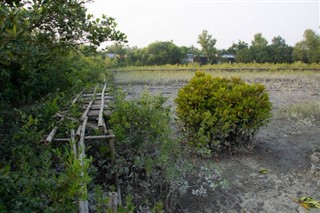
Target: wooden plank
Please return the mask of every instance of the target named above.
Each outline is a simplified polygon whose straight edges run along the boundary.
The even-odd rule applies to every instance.
[[[102,104],[98,104],[94,103],[91,107],[91,110],[99,110],[101,105]],[[107,106],[104,106],[104,109],[107,109]]]
[[[101,105],[101,99],[98,100],[97,98],[94,103],[94,104],[99,105]],[[109,99],[105,99],[104,102],[107,103],[111,103],[111,100]]]
[[[89,117],[91,117],[96,116],[96,117],[100,115],[100,110],[90,110],[87,115]]]

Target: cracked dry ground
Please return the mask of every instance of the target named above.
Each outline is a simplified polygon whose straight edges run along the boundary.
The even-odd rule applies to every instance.
[[[243,152],[232,155],[227,155],[216,161],[212,159],[194,159],[194,164],[198,165],[199,171],[195,171],[195,175],[188,180],[189,184],[197,187],[190,187],[181,198],[175,212],[282,212],[286,213],[307,212],[304,208],[293,200],[303,196],[310,196],[317,200],[320,200],[320,178],[310,172],[310,156],[315,148],[320,146],[320,121],[316,120],[311,124],[307,122],[294,122],[278,114],[280,108],[309,101],[320,101],[320,77],[316,74],[315,77],[301,78],[251,79],[247,81],[263,83],[266,87],[273,105],[273,117],[268,125],[262,128],[255,137],[256,147],[250,152]],[[182,84],[172,84],[160,85],[148,85],[150,93],[161,93],[168,98],[168,104],[174,108],[173,100]],[[141,91],[146,87],[142,83],[132,85],[121,85],[125,91],[129,91],[129,98],[138,97]],[[261,169],[267,169],[268,174],[258,174]],[[308,212],[320,212],[317,208]]]

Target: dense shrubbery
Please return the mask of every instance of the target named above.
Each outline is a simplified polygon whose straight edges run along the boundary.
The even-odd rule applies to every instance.
[[[208,149],[215,152],[225,149],[230,149],[241,146],[250,147],[252,138],[259,128],[267,122],[271,115],[271,103],[263,85],[259,84],[253,84],[249,85],[238,78],[227,79],[223,78],[214,78],[210,75],[203,72],[196,72],[195,76],[186,86],[179,90],[178,95],[175,101],[177,105],[177,115],[183,122],[186,128],[187,134],[189,138],[189,144],[197,148],[203,149]]]
[[[116,165],[120,180],[122,193],[135,195],[133,200],[136,206],[147,205],[151,205],[161,200],[165,205],[167,209],[173,206],[175,201],[174,197],[178,191],[177,185],[172,184],[180,181],[179,176],[183,167],[179,167],[175,158],[179,153],[178,144],[169,137],[170,129],[170,109],[164,106],[166,99],[160,95],[152,96],[145,90],[139,99],[131,101],[125,100],[125,95],[121,92],[117,97],[115,107],[110,122],[117,139],[116,143],[118,154]]]
[[[46,146],[40,142],[45,134],[49,132],[55,122],[51,116],[60,109],[65,106],[66,101],[71,97],[63,93],[59,93],[49,101],[34,105],[25,109],[14,109],[11,115],[17,123],[11,122],[6,122],[1,126],[0,157],[0,212],[24,212],[43,211],[44,209],[48,212],[73,212],[77,211],[78,206],[75,200],[79,195],[81,178],[80,173],[82,170],[79,160],[75,160],[69,144],[63,144],[59,148],[52,146]],[[86,168],[87,170],[90,162],[86,160]],[[87,174],[85,170],[83,174]],[[90,181],[90,177],[86,180]]]

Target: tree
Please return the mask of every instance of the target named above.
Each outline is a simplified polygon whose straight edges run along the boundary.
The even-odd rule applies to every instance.
[[[229,53],[233,53],[234,54],[236,58],[236,62],[247,63],[252,62],[253,60],[253,58],[250,52],[249,46],[246,42],[239,40],[238,43],[233,43],[232,46],[227,49],[228,54]]]
[[[305,38],[302,41],[297,43],[294,48],[293,52],[293,56],[295,60],[298,60],[303,61],[309,63],[319,63],[320,61],[320,36],[310,29],[305,30],[303,37]]]
[[[254,38],[251,44],[250,49],[250,54],[252,55],[253,59],[253,61],[260,63],[270,62],[272,61],[271,56],[271,52],[269,47],[268,46],[268,41],[263,37],[261,33],[258,33],[254,35]]]
[[[270,44],[272,55],[272,62],[275,63],[291,63],[292,61],[292,48],[288,46],[283,38],[279,36],[274,36],[276,37],[273,37],[271,45]]]
[[[243,41],[239,40],[238,43],[233,43],[232,46],[227,49],[227,52],[231,53],[236,54],[239,50],[248,49],[249,46],[247,45],[249,44]]]
[[[103,15],[101,19],[86,14],[87,9],[83,6],[90,0],[74,0],[62,1],[48,0],[44,1],[40,0],[26,1],[21,0],[11,1],[0,0],[0,71],[0,100],[11,103],[30,102],[33,98],[38,98],[58,88],[65,88],[68,84],[68,77],[71,69],[65,59],[69,52],[77,49],[82,45],[99,46],[101,42],[113,40],[121,41],[125,41],[126,37],[122,32],[116,30],[116,24],[114,18]]]
[[[150,43],[146,49],[147,59],[146,64],[149,65],[158,65],[171,64],[175,64],[180,63],[182,56],[182,54],[179,47],[175,45],[172,41],[168,41],[162,42],[164,41],[157,41],[159,42]]]
[[[198,42],[201,46],[202,48],[202,50],[207,57],[209,62],[212,63],[216,62],[216,57],[217,49],[213,46],[215,46],[217,40],[211,37],[213,36],[207,33],[209,32],[207,30],[203,30],[201,34],[198,37]]]

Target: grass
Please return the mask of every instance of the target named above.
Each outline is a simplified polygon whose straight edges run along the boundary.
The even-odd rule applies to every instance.
[[[137,69],[127,70],[121,70],[113,71],[114,73],[115,79],[118,84],[165,84],[184,83],[191,79],[194,75],[196,69],[192,70],[182,70],[178,71],[173,69],[169,70],[166,70],[162,68],[154,67],[153,70],[141,70]],[[304,79],[308,80],[312,79],[316,79],[320,80],[320,71],[302,70],[300,71],[287,69],[289,70],[276,71],[274,70],[266,70],[262,71],[256,70],[230,71],[226,71],[217,69],[217,70],[206,71],[214,76],[230,78],[231,77],[239,77],[245,80],[252,81],[270,80],[277,79]]]
[[[200,67],[196,65],[188,66],[176,66],[170,65],[164,66],[142,67],[137,67],[115,70],[115,79],[117,84],[126,84],[159,85],[182,84],[186,83],[194,76],[196,68],[217,68],[207,71],[214,76],[224,77],[228,78],[236,76],[250,82],[258,82],[268,84],[268,81],[277,80],[278,83],[286,80],[290,80],[289,83],[293,89],[299,89],[299,85],[293,85],[298,82],[294,81],[291,85],[291,80],[297,80],[300,82],[307,82],[307,86],[311,82],[316,82],[316,86],[320,80],[320,71],[309,70],[312,68],[320,68],[320,64],[313,64],[309,65],[296,63],[291,65],[281,64],[233,64],[211,65]],[[297,124],[313,125],[320,120],[320,101],[315,100],[310,102],[297,103],[281,107],[275,112],[277,117],[285,118]],[[228,71],[218,68],[222,68],[227,67],[239,68],[238,71]],[[257,67],[257,69],[247,70],[244,69],[240,71],[244,66],[251,67]],[[280,71],[275,69],[275,67],[286,67],[288,68]],[[270,70],[258,70],[262,67],[270,67]],[[301,70],[295,70],[292,68],[297,68],[301,66]],[[185,69],[189,67],[193,69]],[[281,83],[277,86],[281,87]]]
[[[318,122],[320,121],[320,101],[307,101],[309,102],[305,102],[289,105],[290,106],[285,106],[279,109],[278,112],[277,116],[281,117],[279,118],[284,118],[289,120],[296,124],[300,125],[309,126],[313,126]]]

